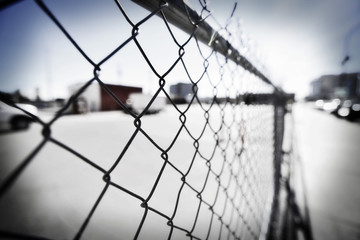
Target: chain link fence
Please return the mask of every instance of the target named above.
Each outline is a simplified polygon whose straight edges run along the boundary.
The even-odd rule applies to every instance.
[[[91,68],[93,76],[80,86],[59,110],[53,115],[44,117],[33,114],[15,103],[12,99],[1,94],[1,101],[20,110],[34,121],[29,131],[0,136],[4,147],[17,141],[16,146],[8,147],[2,156],[2,170],[0,194],[0,237],[12,239],[277,239],[280,235],[282,212],[280,204],[282,183],[281,168],[283,160],[283,142],[292,140],[284,139],[286,107],[291,97],[273,84],[253,63],[260,65],[254,54],[250,54],[236,18],[236,3],[229,11],[227,23],[221,27],[205,1],[194,2],[194,9],[182,1],[170,0],[133,1],[149,11],[145,18],[135,20],[127,12],[126,6],[128,2],[114,1],[113,6],[131,31],[121,33],[126,39],[99,61],[95,61],[70,33],[57,15],[57,9],[48,7],[45,1],[35,0],[36,4],[79,53]],[[102,77],[102,70],[116,56],[123,56],[130,46],[135,47],[138,53],[138,61],[145,62],[146,69],[136,70],[150,72],[152,92],[143,109],[135,111],[119,94],[107,84],[108,79]],[[69,115],[69,111],[93,85],[98,85],[104,93],[122,112],[92,113],[81,115]],[[154,33],[160,29],[165,30],[176,51],[165,58],[161,48],[162,41],[142,38],[142,31],[155,19],[162,21],[152,26]],[[170,91],[170,84],[179,78],[190,88],[180,100]],[[148,114],[159,99],[165,99],[167,104],[157,114]],[[160,65],[151,55],[154,50],[163,57]],[[3,1],[1,5],[11,8],[14,1]],[[211,26],[208,22],[218,24],[218,30]],[[151,42],[153,50],[145,41]],[[136,63],[129,62],[129,68]]]

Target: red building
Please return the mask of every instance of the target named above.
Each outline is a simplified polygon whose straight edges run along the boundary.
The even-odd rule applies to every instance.
[[[106,86],[121,102],[125,104],[131,93],[142,93],[142,88],[136,87],[127,86],[119,85],[106,84]],[[100,88],[101,104],[100,110],[102,111],[117,110],[121,110],[120,106],[113,98],[104,88]]]
[[[125,105],[128,98],[131,93],[142,93],[142,88],[138,87],[119,85],[109,84],[105,84],[105,87],[101,87],[97,82],[94,82],[79,96],[73,104],[72,109],[72,113],[83,113],[88,112],[101,111],[122,110],[122,109],[118,102],[114,99],[112,95],[114,95],[119,101]],[[80,83],[69,87],[71,95],[75,94],[84,84]]]

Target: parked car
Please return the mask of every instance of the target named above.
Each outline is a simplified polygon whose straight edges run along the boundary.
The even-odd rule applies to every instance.
[[[342,117],[352,121],[353,120],[360,119],[360,101],[348,100],[344,100],[337,111],[337,115],[340,117]]]
[[[329,113],[336,113],[340,107],[341,103],[341,100],[337,98],[329,100],[323,100],[321,99],[316,101],[315,104],[315,108],[319,110],[322,110]]]
[[[8,105],[3,102],[0,101],[0,124],[1,128],[0,129],[7,129],[16,130],[27,129],[33,120],[31,117],[22,111],[14,107]],[[30,104],[28,104],[18,103],[17,106],[21,108],[34,115],[38,115],[38,109],[34,106]]]

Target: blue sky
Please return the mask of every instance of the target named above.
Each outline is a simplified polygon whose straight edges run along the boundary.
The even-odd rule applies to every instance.
[[[238,4],[235,16],[241,21],[244,38],[254,54],[266,67],[265,73],[277,84],[289,91],[296,92],[300,95],[306,94],[309,82],[322,74],[336,74],[344,71],[349,72],[360,71],[360,1],[356,0],[294,0],[290,1],[280,0],[261,0],[247,1],[241,0]],[[68,85],[85,81],[92,77],[92,67],[79,53],[33,1],[28,0],[16,4],[0,11],[0,90],[5,91],[19,90],[30,97],[34,97],[36,88],[40,88],[40,93],[43,98],[68,97]],[[98,62],[129,37],[131,29],[113,1],[70,1],[45,1],[45,3],[77,42],[93,61]],[[102,67],[101,77],[112,83],[142,86],[151,93],[152,87],[150,83],[155,77],[141,57],[134,44],[130,44]],[[143,44],[153,63],[160,72],[166,71],[171,61],[177,58],[176,45],[170,40],[167,32],[157,27],[162,24],[160,18],[154,19],[144,24],[138,39]],[[208,3],[217,21],[223,24],[232,11],[234,1],[213,0]],[[121,2],[132,21],[136,23],[147,15],[147,11],[127,0]],[[190,70],[196,72],[197,66],[197,56],[189,51],[187,55]],[[351,59],[346,65],[342,67],[341,62],[345,55],[344,47],[347,34],[350,38],[347,45]],[[186,35],[179,31],[176,36],[182,41],[186,39]],[[188,3],[197,9],[196,0]],[[162,50],[153,47],[162,45]],[[174,78],[174,82],[183,80]]]

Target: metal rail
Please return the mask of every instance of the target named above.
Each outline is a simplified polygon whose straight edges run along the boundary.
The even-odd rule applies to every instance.
[[[198,40],[212,48],[217,52],[221,54],[255,75],[271,86],[273,86],[276,92],[281,92],[283,91],[276,86],[259,70],[233,46],[215,30],[203,19],[199,16],[200,15],[181,0],[131,0],[134,2],[152,12],[159,8],[162,4],[167,4],[167,6],[161,10],[166,17],[167,21],[176,26],[187,33],[191,35],[193,34]]]

